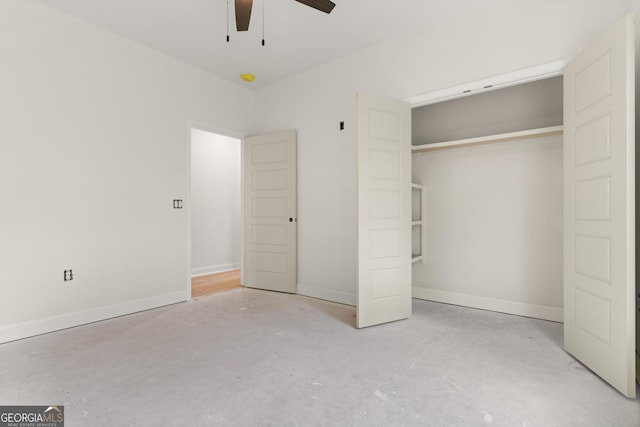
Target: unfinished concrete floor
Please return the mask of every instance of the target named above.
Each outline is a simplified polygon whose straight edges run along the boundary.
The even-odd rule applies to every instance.
[[[243,289],[237,289],[188,302],[7,344],[0,345],[0,404],[40,405],[65,404],[66,427],[85,426],[523,426],[640,426],[640,401],[624,398],[562,350],[562,324],[416,300],[412,319],[361,330],[354,329],[354,308],[298,296]]]

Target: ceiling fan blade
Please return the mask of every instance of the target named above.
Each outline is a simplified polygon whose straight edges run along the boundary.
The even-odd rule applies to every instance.
[[[335,3],[329,0],[294,0],[298,2],[306,5],[328,14],[332,11],[335,6]]]
[[[235,7],[236,25],[237,31],[247,31],[249,27],[250,20],[252,7],[252,0],[235,0]]]

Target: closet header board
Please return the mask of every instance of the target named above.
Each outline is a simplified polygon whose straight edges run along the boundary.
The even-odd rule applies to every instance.
[[[511,133],[525,130],[554,127],[563,125],[563,85],[562,76],[554,77],[490,91],[412,109],[412,146]]]

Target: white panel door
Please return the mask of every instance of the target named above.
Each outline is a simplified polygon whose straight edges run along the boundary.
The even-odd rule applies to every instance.
[[[398,101],[379,98],[358,93],[357,108],[357,146],[358,231],[357,321],[357,327],[360,328],[407,318],[411,315],[411,112],[408,104]]]
[[[270,134],[247,137],[244,141],[244,172],[243,176],[244,200],[244,286],[282,292],[296,293],[297,284],[297,208],[296,135],[295,130]]]
[[[635,279],[635,188],[634,125],[634,18],[630,14],[588,47],[566,67],[564,85],[564,193],[564,337],[566,350],[626,396],[635,397],[635,318],[634,301]]]

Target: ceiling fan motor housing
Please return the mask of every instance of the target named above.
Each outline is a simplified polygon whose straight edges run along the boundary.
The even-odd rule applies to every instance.
[[[251,15],[253,0],[235,0],[235,7],[236,25],[237,31],[248,31]],[[329,14],[335,6],[335,3],[329,0],[294,0],[300,3]]]

